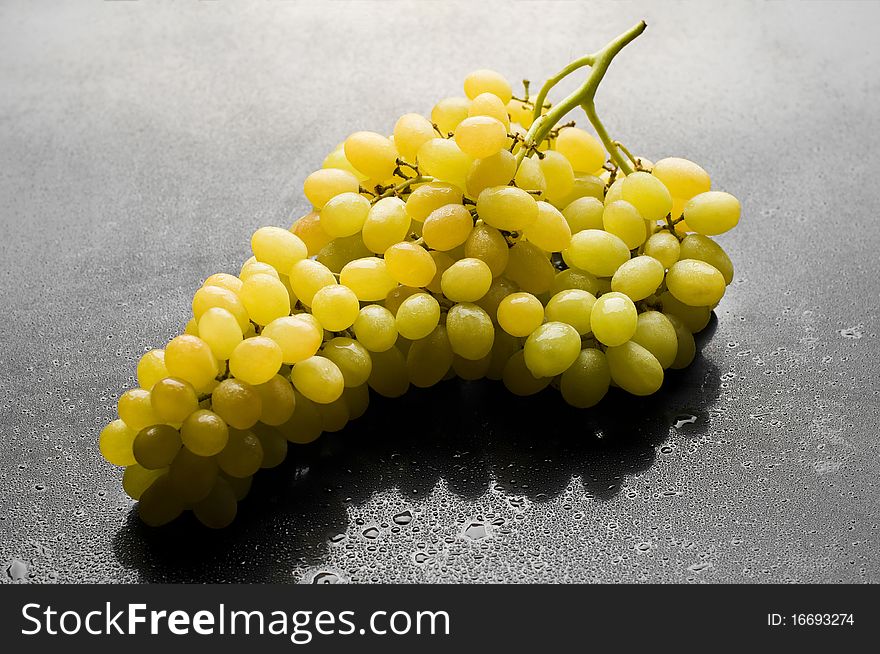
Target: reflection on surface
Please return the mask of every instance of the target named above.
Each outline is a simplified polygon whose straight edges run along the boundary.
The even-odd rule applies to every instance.
[[[687,426],[690,436],[704,435],[710,427],[709,411],[720,391],[717,368],[701,355],[684,371],[669,371],[663,389],[653,397],[637,398],[613,389],[598,407],[588,410],[572,409],[552,387],[533,397],[519,398],[510,395],[500,382],[451,380],[429,389],[412,389],[405,397],[394,400],[373,396],[367,413],[337,434],[326,434],[309,446],[291,446],[287,461],[279,468],[257,474],[250,496],[240,505],[237,521],[222,533],[203,529],[189,516],[159,530],[142,526],[134,509],[113,540],[116,557],[125,565],[136,569],[144,581],[290,581],[289,566],[321,564],[331,538],[350,527],[347,506],[365,503],[376,493],[397,489],[411,501],[426,497],[441,479],[456,497],[474,501],[492,490],[541,502],[555,497],[578,478],[585,496],[599,502],[615,497],[629,476],[648,469],[673,429]],[[709,339],[716,326],[715,318],[698,340]]]

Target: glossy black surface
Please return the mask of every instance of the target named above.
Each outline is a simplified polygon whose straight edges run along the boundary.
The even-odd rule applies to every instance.
[[[607,4],[539,2],[475,7],[476,3],[313,3],[141,2],[71,4],[8,2],[0,6],[0,325],[0,573],[5,581],[654,581],[685,582],[876,581],[878,577],[878,272],[880,50],[876,44],[877,3]],[[281,469],[262,474],[231,530],[207,533],[186,520],[158,532],[141,526],[120,486],[120,473],[97,456],[97,431],[113,416],[116,398],[133,381],[136,358],[183,328],[193,290],[212,271],[237,271],[255,227],[288,222],[305,211],[301,181],[342,138],[358,128],[389,132],[397,114],[428,110],[441,97],[458,94],[466,72],[481,65],[537,81],[645,16],[649,30],[614,62],[596,102],[612,134],[649,159],[682,155],[704,164],[717,187],[740,196],[745,213],[738,229],[720,238],[738,269],[691,369],[670,375],[660,395],[639,400],[614,394],[596,412],[574,412],[551,391],[527,400],[512,399],[497,383],[450,383],[394,401],[376,400],[367,415],[342,432],[296,451]]]

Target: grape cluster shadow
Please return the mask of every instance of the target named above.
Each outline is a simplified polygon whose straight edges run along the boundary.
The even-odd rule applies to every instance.
[[[451,492],[464,499],[477,499],[492,488],[512,496],[524,496],[538,503],[557,497],[576,476],[596,502],[614,498],[629,477],[649,468],[680,417],[693,415],[697,419],[686,427],[687,438],[703,436],[710,429],[710,409],[720,394],[719,373],[712,361],[698,354],[693,364],[683,371],[669,371],[663,389],[652,397],[636,398],[613,388],[598,407],[581,411],[567,406],[554,388],[528,398],[513,397],[500,382],[449,380],[429,389],[411,389],[403,398],[389,399],[372,395],[368,412],[336,434],[326,434],[311,445],[291,447],[287,461],[276,469],[259,472],[234,524],[220,533],[202,528],[188,515],[159,530],[142,525],[134,508],[114,538],[114,554],[122,564],[135,570],[142,581],[159,582],[293,582],[289,570],[293,565],[321,565],[331,538],[349,528],[348,505],[366,503],[375,493],[395,489],[413,501],[427,496],[442,478]],[[710,338],[718,322],[714,319],[698,337],[698,345]]]

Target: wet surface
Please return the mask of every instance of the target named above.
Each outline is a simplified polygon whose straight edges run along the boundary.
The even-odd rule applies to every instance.
[[[516,401],[497,383],[451,382],[392,401],[376,398],[367,414],[344,430],[294,451],[282,468],[261,474],[232,529],[208,533],[187,519],[159,531],[141,526],[120,486],[121,472],[100,460],[95,443],[144,350],[161,344],[183,327],[193,289],[211,272],[238,270],[254,227],[281,224],[304,212],[301,181],[350,130],[391,130],[395,116],[460,92],[460,79],[478,65],[537,80],[643,17],[634,4],[589,9],[573,3],[516,3],[516,13],[454,5],[338,3],[331,16],[298,2],[235,7],[232,3],[103,3],[62,7],[14,2],[0,6],[0,266],[3,344],[0,363],[0,576],[7,583],[70,581],[270,581],[314,583],[389,581],[877,581],[880,369],[877,327],[880,190],[874,178],[880,159],[878,48],[871,29],[880,15],[877,3],[683,4],[645,11],[650,28],[612,67],[596,102],[611,132],[644,157],[687,156],[705,165],[718,187],[739,195],[746,211],[738,229],[720,239],[737,266],[736,278],[704,335],[693,367],[670,375],[658,396],[640,400],[613,393],[597,411],[568,409],[553,391]],[[472,11],[475,31],[462,42],[459,21]]]

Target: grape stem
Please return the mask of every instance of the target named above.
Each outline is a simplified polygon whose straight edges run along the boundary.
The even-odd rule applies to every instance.
[[[421,175],[404,180],[399,184],[391,186],[383,190],[371,200],[374,203],[381,199],[388,197],[395,196],[404,191],[410,186],[414,184],[419,184],[434,181],[433,177],[425,175]]]
[[[527,153],[537,148],[547,135],[562,118],[578,105],[583,109],[603,144],[613,160],[625,174],[631,174],[633,170],[626,158],[609,135],[596,113],[594,99],[598,87],[614,57],[628,44],[641,34],[647,26],[644,20],[620,35],[597,52],[580,58],[569,64],[557,74],[546,81],[535,101],[534,121],[525,138],[525,144],[517,154],[517,170]],[[584,83],[546,114],[541,115],[545,99],[550,90],[563,79],[574,72],[586,66],[591,67],[591,71]]]

